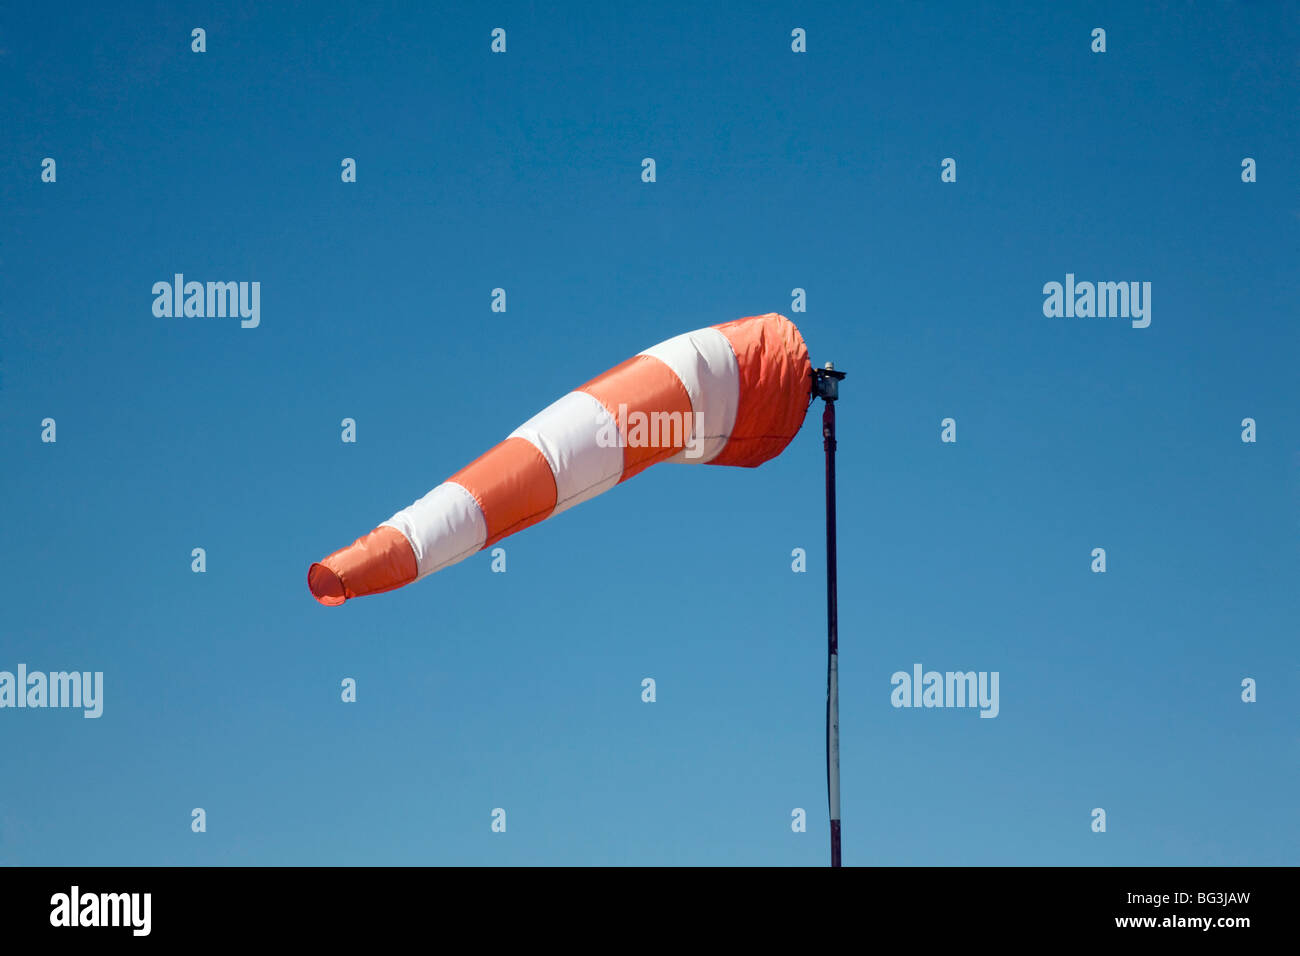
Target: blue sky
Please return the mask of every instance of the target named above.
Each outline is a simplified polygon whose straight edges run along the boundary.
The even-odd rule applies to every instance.
[[[324,609],[307,593],[306,568],[422,495],[564,392],[658,340],[745,315],[779,310],[799,325],[814,360],[848,370],[839,408],[841,710],[846,864],[1295,865],[1300,859],[1296,638],[1300,483],[1296,11],[1285,5],[797,5],[418,5],[252,4],[8,8],[0,21],[0,669],[103,671],[105,713],[0,709],[0,862],[7,864],[824,864],[827,858],[824,752],[825,632],[820,404],[784,455],[756,470],[663,466],[506,541],[508,573],[492,574],[485,553],[400,591]],[[180,272],[193,279],[260,281],[262,322],[153,316],[151,286]],[[999,672],[1000,711],[892,708],[890,675],[913,667]],[[1152,282],[1152,322],[1044,317],[1042,285],[1065,278]],[[340,182],[341,158],[357,159],[357,183]],[[489,311],[492,288],[507,289],[508,312]],[[508,30],[505,55],[488,52],[496,26]],[[207,53],[189,51],[194,26],[207,29]],[[792,28],[807,30],[807,54],[790,52]],[[942,418],[957,420],[957,443],[940,443]],[[791,572],[793,548],[808,549],[808,573]],[[940,183],[942,158],[957,159],[957,182]],[[357,420],[358,442],[340,442],[342,418]],[[206,548],[207,573],[190,572],[192,548]],[[342,678],[357,680],[357,703],[340,702]],[[1094,547],[1107,549],[1107,573],[1089,571]],[[1090,52],[1092,28],[1107,29],[1107,52]],[[1241,182],[1242,157],[1257,160],[1258,182]],[[42,158],[57,160],[57,183],[41,183]],[[1242,418],[1257,420],[1258,442],[1240,441]],[[808,811],[808,833],[791,832],[793,808]],[[1092,808],[1107,810],[1107,833],[1090,831]],[[190,832],[193,807],[206,809],[207,833]],[[640,182],[645,156],[657,159],[657,183]],[[642,678],[657,680],[657,702],[641,702]],[[1258,681],[1258,702],[1240,701],[1245,677]],[[495,807],[507,810],[507,833],[490,832]]]

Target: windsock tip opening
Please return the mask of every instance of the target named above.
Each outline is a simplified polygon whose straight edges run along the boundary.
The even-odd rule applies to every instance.
[[[308,584],[312,594],[319,603],[326,606],[336,606],[341,605],[347,600],[342,580],[337,573],[322,563],[318,562],[311,564],[308,575]]]

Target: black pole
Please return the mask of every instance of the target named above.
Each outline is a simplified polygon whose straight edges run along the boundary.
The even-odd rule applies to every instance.
[[[826,735],[828,803],[830,820],[831,864],[833,868],[841,867],[840,760],[839,751],[837,577],[835,456],[837,446],[835,426],[835,402],[838,398],[838,384],[846,374],[835,370],[829,361],[824,370],[814,370],[814,393],[824,400],[825,406],[822,419],[825,455],[826,489],[827,599],[828,654]]]

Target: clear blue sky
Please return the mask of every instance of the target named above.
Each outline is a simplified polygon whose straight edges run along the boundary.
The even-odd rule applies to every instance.
[[[104,712],[0,710],[0,863],[16,864],[796,864],[826,862],[824,556],[820,405],[783,456],[756,470],[663,466],[507,541],[508,573],[492,574],[485,553],[398,592],[324,609],[307,592],[307,566],[403,508],[567,390],[662,338],[746,315],[779,310],[799,324],[813,358],[848,370],[840,408],[840,573],[844,858],[850,864],[1295,864],[1300,861],[1296,630],[1300,478],[1296,7],[1282,4],[1060,5],[593,4],[552,12],[550,5],[264,4],[138,4],[131,10],[11,4],[0,30],[0,669],[104,671]],[[153,316],[151,285],[180,271],[190,279],[260,281],[261,323]],[[890,706],[890,674],[912,668],[1000,672],[1000,714]],[[1065,278],[1151,281],[1153,323],[1043,317],[1043,284]],[[807,29],[808,54],[790,52],[792,28]],[[492,288],[507,289],[508,313],[489,311]],[[942,418],[957,419],[957,444],[940,443]],[[1106,548],[1108,573],[1090,573],[1092,548]],[[340,182],[341,158],[357,159],[358,182]],[[505,56],[488,52],[496,26],[508,30]],[[358,703],[340,702],[342,678],[357,679]],[[189,52],[194,26],[207,29],[207,53]],[[957,183],[940,183],[942,158],[957,159]],[[342,418],[357,420],[357,444],[340,442]],[[190,572],[192,548],[207,549],[207,573]],[[791,572],[793,548],[808,549],[808,573]],[[57,444],[40,442],[43,418],[57,419]],[[808,810],[808,833],[790,831],[794,807]],[[193,807],[206,809],[208,833],[190,832]],[[1239,700],[1244,677],[1258,681],[1258,703]],[[1094,806],[1108,811],[1106,834],[1089,830]],[[57,183],[40,182],[42,158],[57,160]],[[1240,441],[1242,418],[1258,421],[1258,442]],[[1258,161],[1258,183],[1240,181],[1245,156]],[[494,807],[507,809],[507,833],[490,832]],[[641,702],[642,678],[657,680],[658,702]],[[645,156],[657,159],[657,183],[640,182]],[[1096,26],[1107,29],[1107,53],[1089,51]],[[807,289],[807,313],[791,312],[793,288]]]

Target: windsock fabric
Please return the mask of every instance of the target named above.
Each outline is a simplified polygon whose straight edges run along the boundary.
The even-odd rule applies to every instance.
[[[677,336],[644,351],[572,391],[525,422],[500,443],[361,539],[310,566],[308,586],[319,603],[334,606],[354,597],[395,589],[460,561],[514,533],[595,496],[660,461],[755,467],[783,452],[801,426],[810,402],[811,368],[805,343],[793,323],[776,313],[744,318]]]

